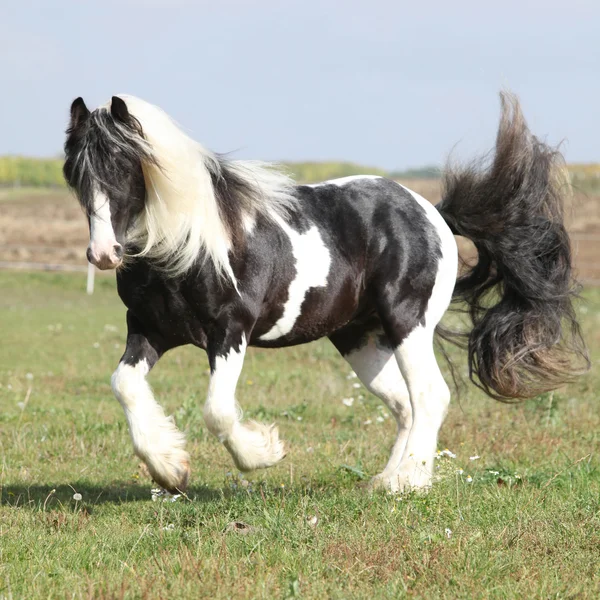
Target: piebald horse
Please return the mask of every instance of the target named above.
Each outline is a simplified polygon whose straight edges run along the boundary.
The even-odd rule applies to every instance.
[[[169,491],[186,489],[191,471],[184,437],[154,398],[146,377],[165,351],[191,343],[207,352],[211,373],[204,413],[206,425],[230,453],[237,467],[244,472],[277,464],[286,453],[276,427],[242,419],[234,394],[248,346],[280,348],[328,337],[368,389],[385,403],[397,421],[397,434],[388,463],[373,482],[395,491],[430,487],[437,439],[451,396],[435,359],[433,343],[440,320],[453,300],[467,307],[471,325],[464,337],[472,380],[491,396],[504,400],[533,396],[569,381],[587,357],[572,304],[576,289],[571,272],[570,242],[563,223],[564,186],[558,178],[560,155],[530,134],[515,97],[502,93],[502,111],[493,160],[445,170],[443,199],[436,207],[405,186],[380,176],[347,177],[311,185],[298,185],[271,164],[232,160],[211,152],[186,135],[163,110],[131,95],[113,96],[108,104],[90,112],[80,97],[73,102],[65,147],[64,175],[89,218],[90,237],[87,258],[100,269],[117,269],[118,292],[127,309],[127,347],[112,378],[112,388],[124,411],[136,454],[144,461],[155,481]],[[457,279],[458,255],[455,234],[471,239],[478,251],[478,261]]]

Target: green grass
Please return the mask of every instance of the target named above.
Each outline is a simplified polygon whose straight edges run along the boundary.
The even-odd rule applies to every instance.
[[[439,480],[429,495],[401,497],[365,493],[361,484],[384,466],[395,428],[377,399],[353,387],[348,368],[327,341],[281,351],[249,351],[237,396],[248,416],[277,423],[290,451],[278,467],[241,479],[224,449],[206,432],[200,413],[208,382],[206,355],[188,347],[169,353],[149,376],[157,396],[188,435],[194,470],[189,496],[174,503],[152,502],[149,483],[133,455],[124,418],[108,382],[124,347],[124,313],[111,278],[99,278],[94,297],[84,295],[84,276],[0,273],[0,457],[0,598],[526,598],[600,598],[600,471],[598,461],[600,410],[596,390],[600,381],[595,371],[564,390],[513,407],[496,403],[470,386],[453,403],[438,444],[455,452],[457,457],[437,460]],[[600,293],[586,291],[582,317],[596,363],[600,346]],[[246,535],[227,526],[236,520],[250,526]],[[343,406],[341,399],[353,395],[356,399],[352,407]]]

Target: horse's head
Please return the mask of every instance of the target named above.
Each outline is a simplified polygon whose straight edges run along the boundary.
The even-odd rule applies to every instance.
[[[126,248],[128,231],[144,207],[146,192],[142,163],[149,156],[140,124],[130,113],[124,100],[114,95],[109,106],[102,107],[90,113],[81,97],[72,102],[70,120],[65,147],[66,158],[63,171],[67,183],[75,192],[88,217],[90,233],[90,241],[87,251],[88,260],[102,270],[120,267]]]

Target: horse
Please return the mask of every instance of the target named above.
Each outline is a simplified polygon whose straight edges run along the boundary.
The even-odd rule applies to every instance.
[[[470,379],[492,397],[503,400],[526,398],[565,384],[590,364],[573,305],[578,289],[572,273],[571,248],[563,217],[567,186],[563,185],[560,154],[530,133],[515,95],[501,94],[501,115],[493,158],[463,166],[448,166],[443,174],[443,199],[435,206],[398,182],[379,176],[351,176],[309,185],[296,184],[278,165],[236,160],[211,152],[190,137],[161,109],[134,96],[118,95],[91,113],[81,96],[72,102],[65,146],[64,176],[88,217],[90,239],[86,258],[100,269],[116,269],[117,291],[127,309],[127,346],[110,382],[124,411],[136,455],[143,460],[156,483],[172,493],[184,491],[190,479],[190,459],[183,434],[154,398],[146,376],[165,352],[188,343],[207,351],[211,378],[203,412],[206,427],[225,446],[240,472],[269,467],[284,459],[286,451],[276,426],[244,420],[234,394],[248,347],[281,348],[328,337],[368,390],[383,400],[397,422],[397,433],[387,465],[371,482],[394,492],[430,488],[437,438],[451,398],[434,353],[436,334],[444,334],[440,321],[453,302],[468,312],[468,328],[459,335],[468,354]],[[476,261],[459,273],[456,235],[472,240],[478,255]]]

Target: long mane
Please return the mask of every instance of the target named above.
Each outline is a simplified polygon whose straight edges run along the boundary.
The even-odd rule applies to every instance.
[[[272,164],[256,161],[231,161],[208,150],[184,133],[178,125],[160,108],[133,96],[120,95],[139,127],[128,128],[118,124],[119,144],[123,143],[122,137],[126,136],[132,147],[138,148],[146,186],[145,208],[128,235],[128,240],[140,249],[138,255],[151,258],[172,276],[184,274],[196,261],[211,260],[218,273],[236,283],[227,255],[241,243],[259,216],[272,220],[285,217],[297,202],[293,194],[294,182]],[[109,107],[98,109],[110,113]],[[111,135],[107,127],[105,135]]]

